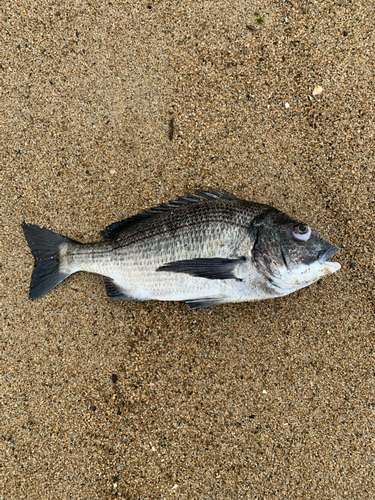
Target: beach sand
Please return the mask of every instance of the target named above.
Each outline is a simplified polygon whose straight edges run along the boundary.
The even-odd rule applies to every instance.
[[[0,499],[278,499],[370,499],[374,494],[374,230],[375,211],[374,132],[374,36],[373,5],[359,2],[245,1],[188,2],[156,1],[116,2],[91,0],[72,2],[4,2],[0,8],[0,174],[1,440]],[[21,222],[38,224],[83,242],[97,241],[104,226],[186,193],[210,187],[226,190],[244,199],[270,204],[311,224],[340,250],[341,271],[289,296],[270,301],[221,306],[192,311],[183,303],[121,303],[107,299],[102,277],[78,272],[40,300],[29,301],[28,290],[34,262],[21,229]]]

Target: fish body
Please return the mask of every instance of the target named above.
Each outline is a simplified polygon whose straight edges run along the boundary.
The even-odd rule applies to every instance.
[[[83,244],[34,225],[23,225],[25,235],[36,261],[30,288],[30,299],[42,296],[67,277],[78,271],[86,271],[103,275],[108,297],[119,300],[156,300],[185,301],[192,309],[228,302],[238,302],[264,299],[286,295],[338,270],[341,265],[328,261],[339,249],[324,240],[307,225],[270,206],[238,199],[228,193],[211,190],[180,198],[133,217],[113,224],[100,233],[105,241],[89,244]]]

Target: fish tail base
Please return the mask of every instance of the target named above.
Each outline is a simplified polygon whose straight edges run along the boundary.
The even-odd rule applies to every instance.
[[[73,242],[73,240],[36,225],[27,224],[23,224],[22,227],[28,244],[35,259],[35,267],[33,271],[30,285],[29,298],[34,299],[41,297],[47,293],[69,276],[73,272],[67,272],[61,269],[61,259],[62,253],[65,253],[69,243]]]

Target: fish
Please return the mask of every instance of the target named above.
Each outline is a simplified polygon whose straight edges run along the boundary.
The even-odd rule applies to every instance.
[[[101,232],[102,242],[84,244],[33,224],[22,224],[26,240],[35,259],[35,266],[31,278],[29,298],[36,299],[43,296],[72,274],[82,271],[103,275],[107,296],[112,299],[123,301],[183,301],[193,309],[223,304],[275,298],[287,295],[339,270],[341,264],[329,261],[340,249],[324,239],[304,221],[293,218],[272,206],[240,199],[226,191],[220,192],[212,188],[207,191],[200,190],[110,225]]]

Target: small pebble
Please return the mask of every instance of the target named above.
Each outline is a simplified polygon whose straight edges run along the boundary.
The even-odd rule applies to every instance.
[[[323,89],[320,85],[318,85],[314,88],[313,92],[313,96],[314,96],[318,95],[322,93]]]

